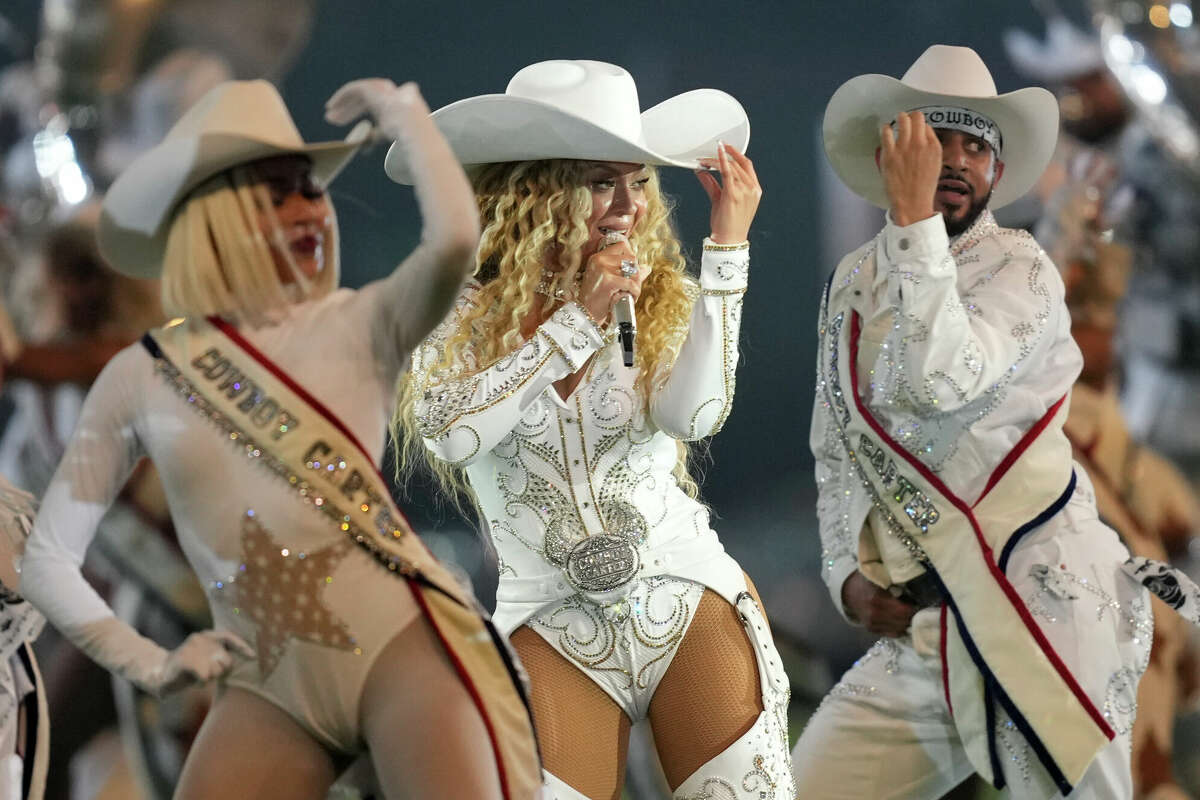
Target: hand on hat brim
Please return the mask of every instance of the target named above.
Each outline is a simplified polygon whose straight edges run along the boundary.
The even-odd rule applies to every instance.
[[[697,178],[708,195],[712,206],[710,217],[710,239],[721,244],[737,244],[747,240],[750,226],[758,208],[762,192],[753,164],[749,158],[730,145],[719,142],[717,158],[702,158],[698,161],[705,170],[697,170]],[[715,168],[721,178],[719,182],[713,173],[706,170]]]

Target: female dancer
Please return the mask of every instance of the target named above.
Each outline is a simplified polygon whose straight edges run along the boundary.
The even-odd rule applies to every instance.
[[[402,382],[396,429],[408,464],[424,455],[446,487],[468,490],[494,543],[500,567],[496,624],[508,633],[529,674],[548,784],[560,800],[620,796],[630,722],[648,716],[669,783],[677,798],[792,798],[786,731],[787,682],[749,581],[722,548],[687,470],[687,443],[717,432],[731,410],[739,321],[748,265],[747,234],[761,194],[753,165],[741,151],[749,134],[743,109],[731,97],[711,89],[688,92],[640,114],[633,79],[621,68],[597,62],[556,60],[526,67],[514,77],[505,94],[471,98],[441,109],[433,117],[460,159],[471,168],[483,229],[475,273],[451,316],[414,355],[414,371]],[[699,177],[712,202],[711,237],[705,240],[698,283],[687,275],[654,164],[703,167]],[[636,299],[636,361],[625,367],[609,313],[623,292]],[[404,181],[404,166],[389,155],[388,173]]]
[[[275,89],[263,81],[222,83],[188,111],[161,143],[124,172],[105,198],[99,244],[114,266],[132,275],[162,274],[164,308],[185,318],[154,331],[110,361],[87,397],[74,437],[46,494],[25,556],[21,590],[67,637],[98,662],[151,692],[165,692],[194,681],[220,680],[220,691],[184,767],[176,798],[322,798],[346,757],[369,749],[385,797],[532,797],[541,778],[530,723],[510,668],[464,589],[424,550],[393,504],[375,466],[383,448],[391,390],[411,348],[445,315],[469,267],[477,233],[468,186],[414,85],[377,79],[350,83],[331,98],[326,117],[343,124],[366,112],[410,154],[424,226],[423,242],[392,274],[357,291],[338,290],[337,229],[324,187],[357,148],[353,142],[305,145]],[[156,463],[183,550],[207,590],[216,626],[167,651],[118,620],[80,576],[78,566],[103,512],[143,454]],[[435,716],[443,733],[434,745],[426,726]]]

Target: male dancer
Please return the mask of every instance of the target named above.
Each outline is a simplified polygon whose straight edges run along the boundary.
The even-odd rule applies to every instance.
[[[1057,104],[1047,91],[1030,88],[999,96],[980,57],[967,48],[933,46],[901,78],[862,75],[841,86],[826,109],[825,151],[849,188],[889,212],[883,232],[839,263],[823,299],[811,444],[816,457],[824,575],[841,612],[884,638],[845,675],[813,718],[794,751],[800,795],[809,798],[938,798],[974,771],[1017,796],[1131,797],[1128,737],[1153,630],[1146,591],[1121,568],[1129,554],[1113,532],[1098,520],[1090,480],[1072,462],[1070,444],[1062,431],[1070,388],[1081,367],[1058,273],[1031,236],[997,226],[989,211],[1020,196],[1037,180],[1053,152],[1058,126]]]

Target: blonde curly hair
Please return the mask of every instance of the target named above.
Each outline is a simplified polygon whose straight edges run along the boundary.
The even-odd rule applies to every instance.
[[[397,477],[406,476],[422,463],[461,510],[464,497],[477,506],[462,469],[439,460],[424,446],[415,417],[415,402],[444,379],[484,369],[517,349],[523,342],[522,323],[535,311],[546,313],[553,309],[555,289],[573,290],[583,265],[580,252],[589,240],[588,224],[593,200],[584,174],[595,162],[559,159],[490,164],[475,172],[472,179],[483,227],[474,276],[479,286],[469,305],[458,310],[457,323],[446,337],[439,362],[402,375],[398,383],[398,400],[390,431],[397,450]],[[637,301],[638,337],[636,385],[648,403],[652,389],[668,375],[685,338],[699,284],[685,272],[686,263],[671,224],[672,202],[662,193],[657,170],[647,166],[646,207],[628,237],[640,263],[650,268]],[[689,446],[681,440],[673,474],[680,487],[692,498],[698,495],[698,484],[688,471]],[[546,266],[555,266],[547,295],[536,292]]]

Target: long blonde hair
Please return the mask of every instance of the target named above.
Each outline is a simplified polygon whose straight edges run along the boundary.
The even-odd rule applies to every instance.
[[[170,222],[162,274],[162,306],[168,317],[233,313],[252,316],[262,311],[292,302],[272,255],[271,246],[258,225],[259,214],[267,214],[277,235],[282,233],[268,191],[249,162],[218,174],[191,191]],[[314,279],[309,280],[297,269],[286,246],[278,248],[295,277],[296,285],[303,298],[314,299],[331,293],[339,283],[339,269],[337,224],[330,204],[326,265]]]
[[[540,160],[487,165],[472,176],[483,229],[474,274],[480,287],[469,306],[458,309],[457,324],[446,337],[440,361],[401,376],[391,432],[397,451],[397,477],[407,477],[422,463],[461,510],[464,497],[478,507],[462,470],[438,459],[424,446],[415,417],[416,401],[446,376],[460,377],[466,372],[484,369],[518,348],[523,341],[522,324],[534,310],[550,311],[554,289],[574,287],[582,265],[580,252],[588,241],[592,196],[584,177],[592,162],[573,160]],[[671,225],[672,202],[661,191],[657,170],[647,167],[646,208],[628,237],[642,264],[651,267],[637,302],[638,336],[636,385],[647,402],[654,385],[669,373],[685,337],[698,286],[686,272],[681,247]],[[694,498],[699,487],[688,470],[689,447],[678,441],[678,457],[673,473],[680,487]],[[557,268],[550,284],[550,297],[537,293],[546,265],[553,260]]]

